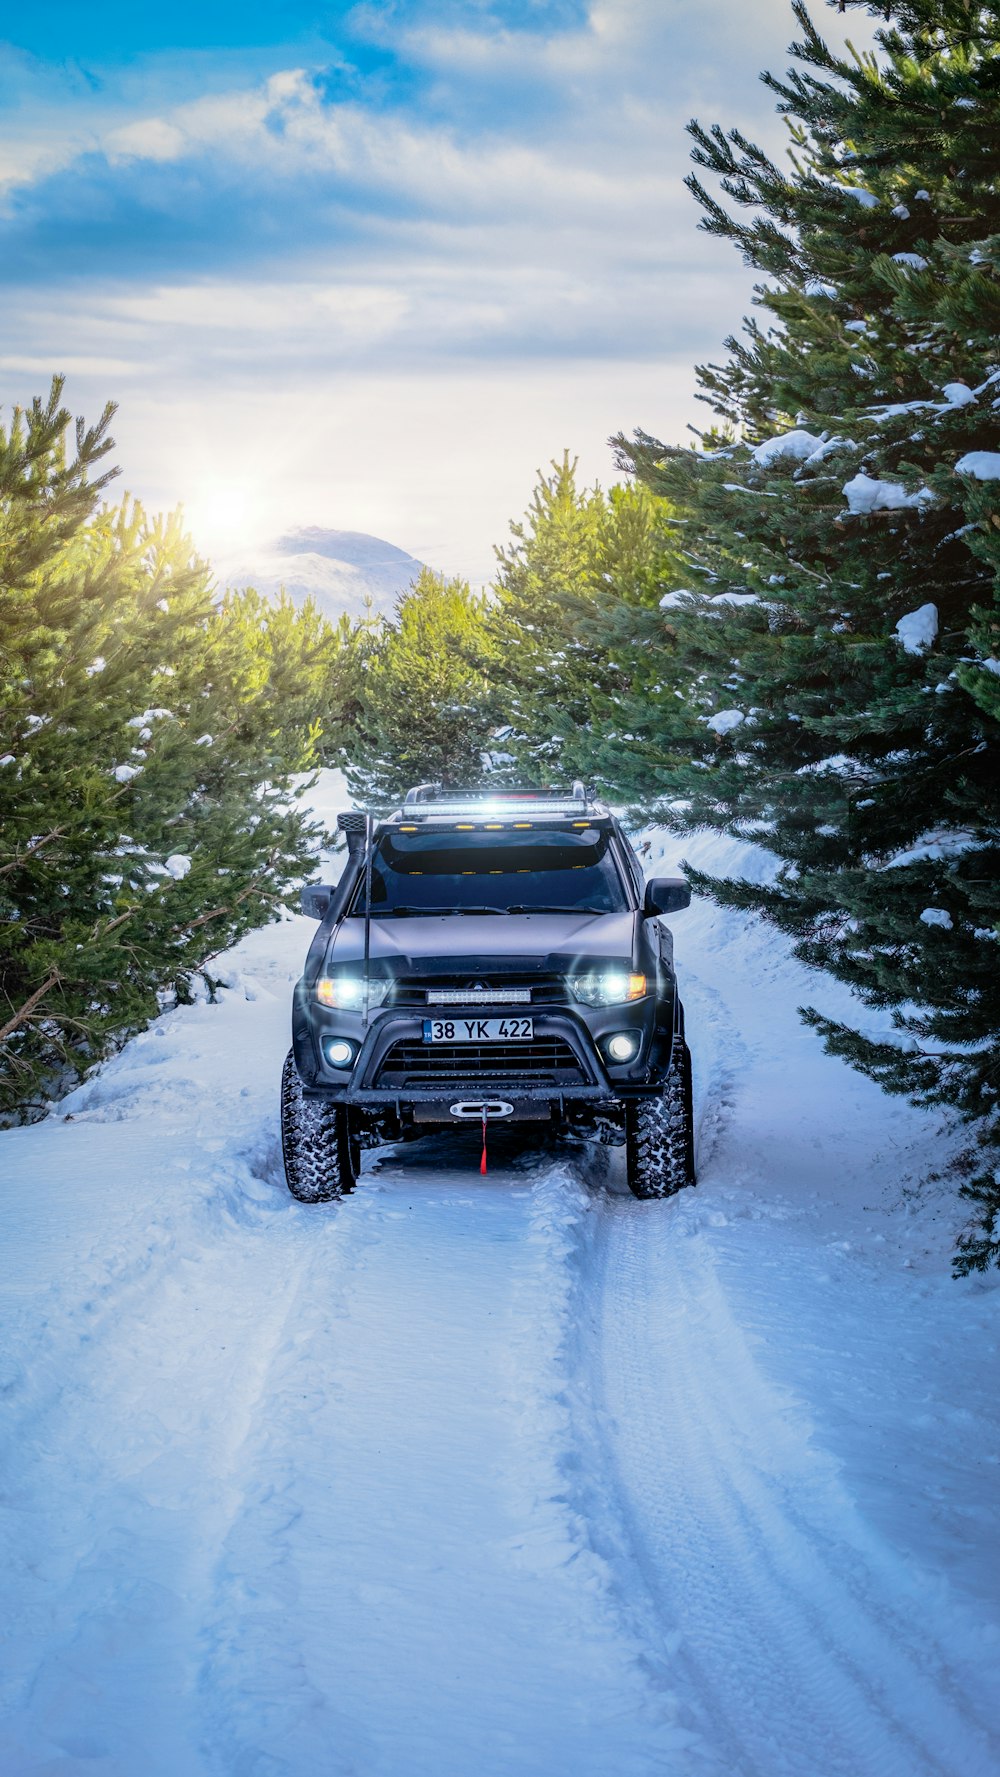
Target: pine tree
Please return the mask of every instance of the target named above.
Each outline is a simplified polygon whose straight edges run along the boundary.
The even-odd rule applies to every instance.
[[[283,898],[311,863],[311,827],[295,805],[292,776],[308,767],[316,752],[319,717],[334,718],[344,641],[312,612],[265,604],[252,592],[214,602],[209,568],[195,556],[178,518],[150,522],[134,502],[100,510],[111,409],[92,430],[78,423],[74,456],[64,450],[67,415],[57,380],[49,402],[15,414],[0,451],[0,1115],[43,1115],[51,1096],[154,1016],[163,993],[185,995],[210,958],[251,928],[278,915]]]
[[[360,641],[360,688],[341,758],[353,793],[376,810],[397,804],[408,788],[423,781],[467,788],[498,780],[489,749],[498,720],[504,664],[489,622],[488,601],[459,579],[448,578],[425,568],[398,604],[393,618],[378,630],[368,629]]]
[[[567,453],[538,479],[525,520],[511,523],[511,543],[498,550],[495,623],[508,668],[507,717],[513,733],[502,743],[514,752],[519,777],[528,784],[581,777],[604,784],[606,761],[615,770],[624,756],[622,741],[642,745],[631,729],[646,730],[650,709],[673,690],[663,656],[651,654],[650,641],[663,635],[658,602],[678,571],[667,506],[640,485],[617,485],[608,490],[577,488],[575,461]],[[636,769],[640,780],[645,768],[641,756]]]
[[[891,0],[867,9],[886,20],[875,55],[836,57],[823,42],[801,3],[794,8],[803,33],[786,79],[765,76],[792,128],[793,155],[784,171],[739,133],[692,126],[695,162],[718,178],[730,210],[691,176],[707,229],[728,239],[764,276],[756,297],[765,317],[728,342],[729,360],[700,371],[702,393],[732,435],[700,451],[667,448],[644,434],[618,444],[625,462],[672,503],[685,526],[692,590],[668,616],[689,676],[690,696],[655,733],[664,794],[687,801],[686,820],[760,835],[784,863],[775,885],[700,879],[721,902],[758,909],[795,936],[799,955],[848,982],[868,1005],[892,1008],[897,1039],[877,1043],[808,1009],[828,1045],[892,1091],[955,1107],[975,1125],[989,1164],[970,1188],[983,1209],[982,1233],[963,1244],[960,1270],[998,1258],[998,971],[1000,828],[997,671],[997,579],[1000,568],[1000,352],[1000,11],[963,0]]]

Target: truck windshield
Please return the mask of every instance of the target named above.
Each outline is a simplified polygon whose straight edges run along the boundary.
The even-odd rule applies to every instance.
[[[627,910],[631,904],[611,847],[609,830],[592,827],[581,831],[543,830],[388,832],[377,839],[372,870],[372,910],[374,917],[471,912],[582,912],[609,913]],[[353,916],[364,912],[364,882],[363,875],[349,910]]]

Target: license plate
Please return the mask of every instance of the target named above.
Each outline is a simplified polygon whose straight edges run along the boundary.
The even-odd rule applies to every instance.
[[[530,1040],[533,1036],[533,1019],[521,1017],[495,1018],[456,1017],[423,1020],[423,1042],[428,1043],[498,1043]]]

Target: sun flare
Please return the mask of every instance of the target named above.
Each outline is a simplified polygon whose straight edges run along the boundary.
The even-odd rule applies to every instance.
[[[259,543],[266,533],[267,519],[266,507],[259,490],[248,480],[221,478],[205,478],[196,485],[195,495],[185,503],[186,521],[197,549],[212,559],[224,559],[237,555],[248,546]]]

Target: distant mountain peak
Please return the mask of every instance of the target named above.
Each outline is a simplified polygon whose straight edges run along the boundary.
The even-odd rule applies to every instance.
[[[424,565],[395,544],[365,533],[310,526],[295,529],[253,553],[227,564],[222,577],[227,584],[253,585],[263,594],[276,596],[282,587],[298,606],[311,599],[328,619],[335,622],[344,614],[360,618],[371,608],[376,614],[390,614]]]
[[[382,566],[412,570],[415,560],[403,549],[366,533],[309,526],[298,528],[282,537],[272,546],[274,552],[283,556],[314,554],[363,568]],[[416,563],[417,572],[422,564]]]

